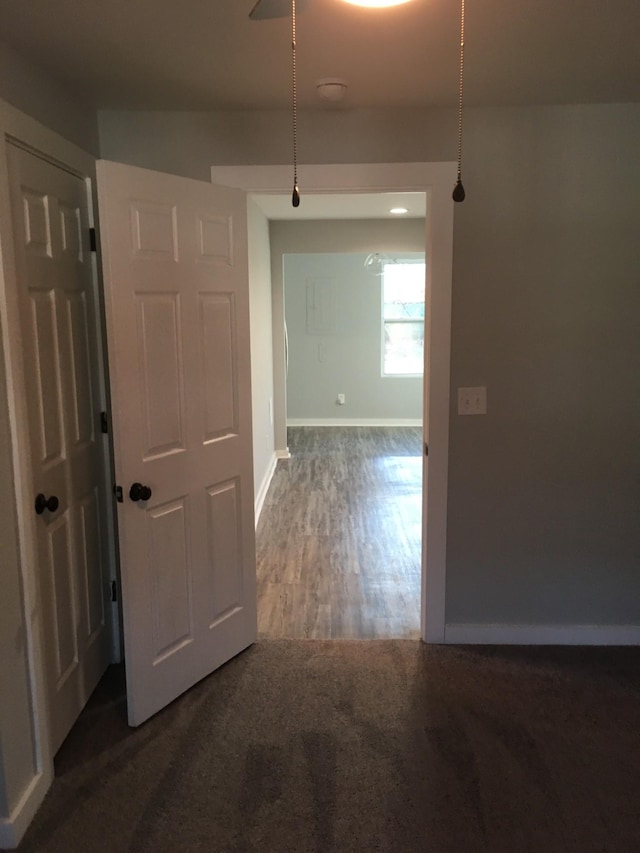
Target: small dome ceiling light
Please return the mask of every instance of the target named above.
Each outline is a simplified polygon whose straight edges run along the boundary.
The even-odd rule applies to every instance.
[[[356,6],[375,8],[382,8],[396,6],[410,2],[410,0],[345,0],[343,1]]]
[[[405,207],[394,207],[389,210],[389,213],[393,215],[403,215],[407,213],[408,213],[408,209]]]
[[[341,101],[346,94],[348,86],[347,82],[342,79],[334,77],[322,78],[316,82],[316,90],[320,98],[326,101],[335,103]]]

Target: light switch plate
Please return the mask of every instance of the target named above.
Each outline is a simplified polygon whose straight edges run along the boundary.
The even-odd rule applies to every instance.
[[[485,386],[472,387],[458,388],[458,415],[483,415],[487,413],[487,390]]]

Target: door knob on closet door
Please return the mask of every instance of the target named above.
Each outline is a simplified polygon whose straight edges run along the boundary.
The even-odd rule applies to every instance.
[[[35,499],[35,510],[38,515],[44,514],[45,509],[53,513],[59,508],[59,500],[57,496],[53,495],[48,498],[42,493],[39,493]]]
[[[136,482],[132,484],[129,493],[130,499],[135,502],[140,501],[148,501],[152,495],[152,491],[149,487]]]

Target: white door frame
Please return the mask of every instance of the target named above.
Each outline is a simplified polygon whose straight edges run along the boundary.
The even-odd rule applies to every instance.
[[[0,801],[7,799],[9,813],[5,816],[0,813],[0,847],[15,847],[39,807],[53,779],[53,760],[49,740],[37,572],[37,549],[24,368],[21,340],[18,290],[10,196],[7,146],[11,141],[83,179],[88,186],[90,226],[95,226],[95,201],[92,191],[95,181],[95,158],[0,99],[0,326],[6,381],[6,394],[2,391],[3,381],[0,375],[0,415],[8,413],[12,447],[0,449],[0,472],[8,472],[7,480],[12,488],[13,517],[0,520],[0,533],[4,524],[15,526],[19,548],[2,555],[7,559],[5,585],[8,603],[0,618],[0,646],[12,652],[10,660],[4,660],[0,668],[0,694],[14,697],[13,703],[2,703],[0,714]],[[114,572],[112,520],[108,519],[109,572]],[[93,255],[93,273],[97,312],[99,308],[97,259]],[[105,410],[104,370],[98,365],[101,377],[100,402]],[[23,714],[20,698],[28,702],[29,710]],[[103,354],[98,332],[99,358]],[[20,639],[22,646],[16,650],[16,639]],[[96,329],[102,325],[96,317]]]
[[[449,418],[453,231],[453,202],[451,196],[456,176],[456,164],[452,162],[433,163],[300,165],[298,174],[302,194],[360,192],[425,192],[427,196],[426,236],[427,274],[427,290],[425,310],[426,334],[423,433],[428,452],[423,465],[423,511],[421,621],[421,636],[427,643],[444,643],[445,637],[446,550]],[[290,193],[292,189],[292,171],[290,166],[213,166],[210,171],[213,182],[241,188],[250,193]],[[274,351],[284,351],[284,294],[273,292]],[[284,405],[284,360],[274,361],[274,404],[280,415],[280,430],[283,423],[282,412]],[[286,442],[276,435],[276,447],[286,447]],[[291,219],[296,219],[293,208]]]

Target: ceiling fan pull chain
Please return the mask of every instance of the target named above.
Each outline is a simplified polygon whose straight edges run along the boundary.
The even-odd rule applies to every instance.
[[[297,86],[296,63],[296,0],[291,0],[292,38],[292,108],[293,130],[293,161],[294,183],[292,195],[292,207],[297,208],[300,204],[300,193],[298,184],[297,169]]]
[[[461,20],[460,43],[459,83],[458,112],[458,139],[457,162],[457,180],[452,195],[454,202],[462,202],[465,198],[465,191],[461,179],[462,145],[463,101],[464,69],[464,48],[465,26],[465,0],[461,0]]]

